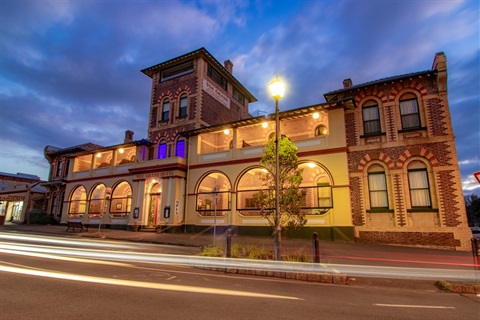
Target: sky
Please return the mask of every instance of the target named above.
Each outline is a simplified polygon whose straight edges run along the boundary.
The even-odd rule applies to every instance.
[[[435,53],[443,51],[447,57],[449,100],[464,193],[480,193],[480,184],[473,178],[473,172],[480,171],[480,5],[478,0],[313,0],[309,1],[265,0],[201,0],[195,1],[149,0],[54,0],[1,0],[0,5],[0,171],[14,174],[18,172],[38,175],[43,181],[48,178],[49,165],[43,154],[46,145],[65,148],[89,142],[105,146],[123,143],[125,130],[134,130],[136,141],[147,137],[151,79],[140,70],[203,47],[221,63],[228,59],[234,63],[233,74],[259,101],[250,105],[250,113],[255,116],[261,112],[274,113],[274,102],[267,91],[267,85],[277,74],[286,84],[286,93],[280,104],[281,111],[324,102],[323,93],[343,88],[343,79],[351,78],[354,85],[387,77],[431,69]]]

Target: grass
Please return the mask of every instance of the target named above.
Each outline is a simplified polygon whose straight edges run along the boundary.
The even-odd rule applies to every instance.
[[[246,259],[267,260],[274,260],[274,253],[273,249],[269,248],[263,246],[251,245],[244,246],[240,244],[234,244],[231,248],[231,257],[234,258]],[[303,250],[298,250],[291,252],[284,252],[282,255],[282,261],[295,262],[312,262],[313,260],[310,254],[309,254]],[[204,247],[202,251],[202,256],[217,257],[225,257],[226,253],[225,248],[221,245],[217,245],[210,247]]]

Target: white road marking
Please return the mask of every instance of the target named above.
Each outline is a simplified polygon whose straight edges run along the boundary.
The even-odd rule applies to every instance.
[[[376,306],[386,307],[390,307],[409,308],[418,308],[437,309],[455,309],[455,307],[443,306],[435,306],[417,305],[409,305],[391,304],[372,304]]]

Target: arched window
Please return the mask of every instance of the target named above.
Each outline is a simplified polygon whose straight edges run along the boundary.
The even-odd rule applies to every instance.
[[[381,165],[376,164],[369,167],[368,172],[368,183],[370,203],[370,209],[383,208],[389,208],[388,200],[388,196],[386,179],[385,170]]]
[[[89,208],[89,213],[90,217],[98,217],[104,214],[105,212],[105,202],[106,188],[104,184],[100,184],[95,187],[90,195]]]
[[[315,136],[322,136],[327,134],[328,132],[326,126],[322,125],[320,125],[315,128]]]
[[[420,116],[417,98],[413,93],[407,93],[401,97],[400,102],[400,113],[401,117],[402,129],[412,129],[421,127]]]
[[[183,139],[178,139],[176,143],[175,154],[176,157],[185,158],[186,151],[185,148],[185,140]]]
[[[129,183],[124,181],[117,185],[113,191],[112,196],[110,210],[110,215],[113,217],[127,217],[131,210],[132,192],[131,187]]]
[[[237,190],[237,210],[241,212],[242,215],[260,215],[261,208],[255,203],[254,199],[254,195],[259,192],[264,184],[262,178],[266,175],[270,174],[268,170],[264,168],[253,168],[243,173],[238,183]],[[274,207],[270,208],[274,210]]]
[[[408,178],[410,195],[411,203],[412,208],[431,208],[431,202],[429,182],[427,168],[423,162],[417,160],[411,162],[408,166]]]
[[[187,94],[185,93],[183,93],[180,97],[179,109],[179,113],[178,115],[180,118],[185,117],[187,116],[188,98]]]
[[[158,148],[158,159],[163,159],[167,158],[167,144],[166,140],[163,139],[159,141]]]
[[[332,182],[329,173],[324,168],[313,162],[299,164],[299,169],[302,169],[302,181],[300,188],[306,191],[305,197],[301,204],[302,209],[311,211],[308,214],[318,214],[324,213],[333,207],[332,190]]]
[[[376,134],[381,132],[380,117],[379,110],[377,102],[373,100],[368,100],[364,105],[362,109],[363,124],[364,130],[364,135],[372,134]]]
[[[223,215],[230,211],[230,195],[231,185],[229,180],[223,173],[215,172],[209,174],[202,179],[197,190],[197,210],[200,214],[209,216],[214,215],[216,211],[218,215]]]
[[[163,100],[162,109],[161,121],[167,121],[169,120],[170,104],[170,100],[167,98]]]
[[[69,205],[69,210],[68,212],[70,216],[80,216],[86,213],[86,207],[87,203],[86,198],[86,190],[83,186],[79,186],[74,189],[74,190],[70,198]]]

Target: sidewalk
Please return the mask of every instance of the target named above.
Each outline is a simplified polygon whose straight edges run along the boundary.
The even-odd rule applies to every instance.
[[[321,262],[335,264],[371,265],[382,266],[433,268],[462,269],[471,269],[475,267],[471,252],[462,252],[443,250],[412,247],[406,247],[386,245],[378,245],[360,244],[349,242],[320,241],[319,245]],[[140,231],[136,232],[102,228],[99,233],[97,228],[90,228],[88,232],[66,231],[66,226],[60,225],[33,225],[8,223],[0,227],[0,231],[21,232],[40,234],[49,234],[58,236],[96,238],[100,237],[112,240],[118,240],[158,244],[199,247],[213,245],[214,237],[212,233],[197,234],[187,233],[160,233]],[[303,252],[313,255],[313,239],[293,239],[283,238],[281,244],[282,254]],[[246,236],[232,236],[232,245],[238,243],[244,245],[256,245],[260,247],[273,248],[273,238]],[[226,245],[226,234],[216,234],[215,244]]]

